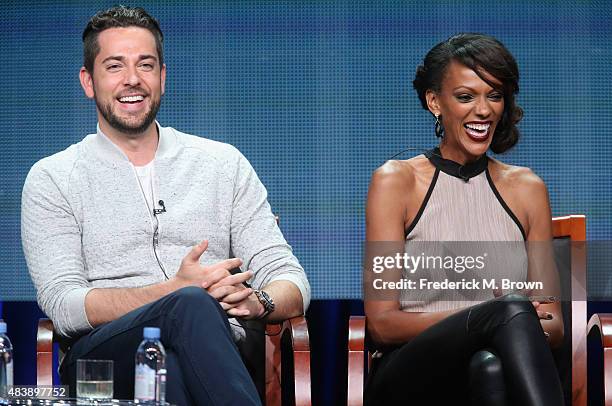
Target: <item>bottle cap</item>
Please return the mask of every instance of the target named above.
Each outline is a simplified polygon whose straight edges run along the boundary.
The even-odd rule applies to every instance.
[[[5,322],[0,322],[0,334],[2,334],[6,333],[7,329],[7,326]]]
[[[157,327],[145,327],[144,330],[143,335],[145,339],[159,339],[160,337],[160,329]]]

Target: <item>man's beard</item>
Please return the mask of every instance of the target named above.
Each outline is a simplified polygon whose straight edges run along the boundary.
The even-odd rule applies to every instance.
[[[111,103],[104,105],[94,96],[94,98],[99,111],[112,128],[118,131],[134,138],[136,138],[148,128],[155,119],[160,107],[161,99],[153,100],[150,108],[140,123],[136,122],[135,123],[125,120],[113,113],[112,107]]]

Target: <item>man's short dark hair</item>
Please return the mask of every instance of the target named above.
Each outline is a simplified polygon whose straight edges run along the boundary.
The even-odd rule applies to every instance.
[[[100,51],[98,40],[98,35],[103,31],[110,28],[123,27],[140,27],[148,30],[154,35],[160,66],[163,66],[163,34],[157,20],[140,7],[130,7],[119,5],[96,13],[89,21],[83,33],[82,37],[84,45],[84,67],[91,73],[93,73],[94,63],[96,57]]]

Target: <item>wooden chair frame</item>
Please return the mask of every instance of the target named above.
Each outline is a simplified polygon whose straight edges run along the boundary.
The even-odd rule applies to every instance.
[[[590,319],[588,325],[588,334],[597,333],[603,350],[603,380],[604,400],[606,405],[612,404],[612,314],[603,313],[601,314],[593,314]]]
[[[287,349],[281,349],[283,338],[287,336],[290,340],[293,360],[295,406],[310,406],[311,400],[310,357],[309,338],[306,319],[302,316],[286,320],[280,324],[267,324],[266,329],[266,355],[265,359],[266,387],[266,406],[281,406],[281,362],[283,354]],[[54,333],[52,320],[47,319],[40,319],[38,324],[37,339],[37,385],[53,385],[53,359]]]
[[[553,238],[569,238],[572,242],[570,250],[571,260],[571,289],[572,298],[578,298],[571,301],[572,331],[572,406],[587,406],[587,369],[586,348],[587,332],[598,326],[604,349],[604,364],[611,365],[605,372],[606,404],[612,401],[612,314],[606,315],[593,315],[587,329],[586,272],[586,218],[583,214],[566,216],[553,218]],[[363,402],[364,370],[366,349],[365,344],[365,336],[366,320],[364,316],[351,316],[349,322],[348,349],[348,381],[347,406],[361,406]],[[368,354],[368,366],[372,357]]]

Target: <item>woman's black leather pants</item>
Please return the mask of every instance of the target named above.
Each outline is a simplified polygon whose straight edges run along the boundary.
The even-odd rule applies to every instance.
[[[401,347],[386,352],[382,358],[374,360],[366,385],[364,400],[365,405],[509,405],[532,406],[560,406],[564,404],[562,389],[551,352],[533,305],[526,297],[511,294],[464,309],[435,324]]]

